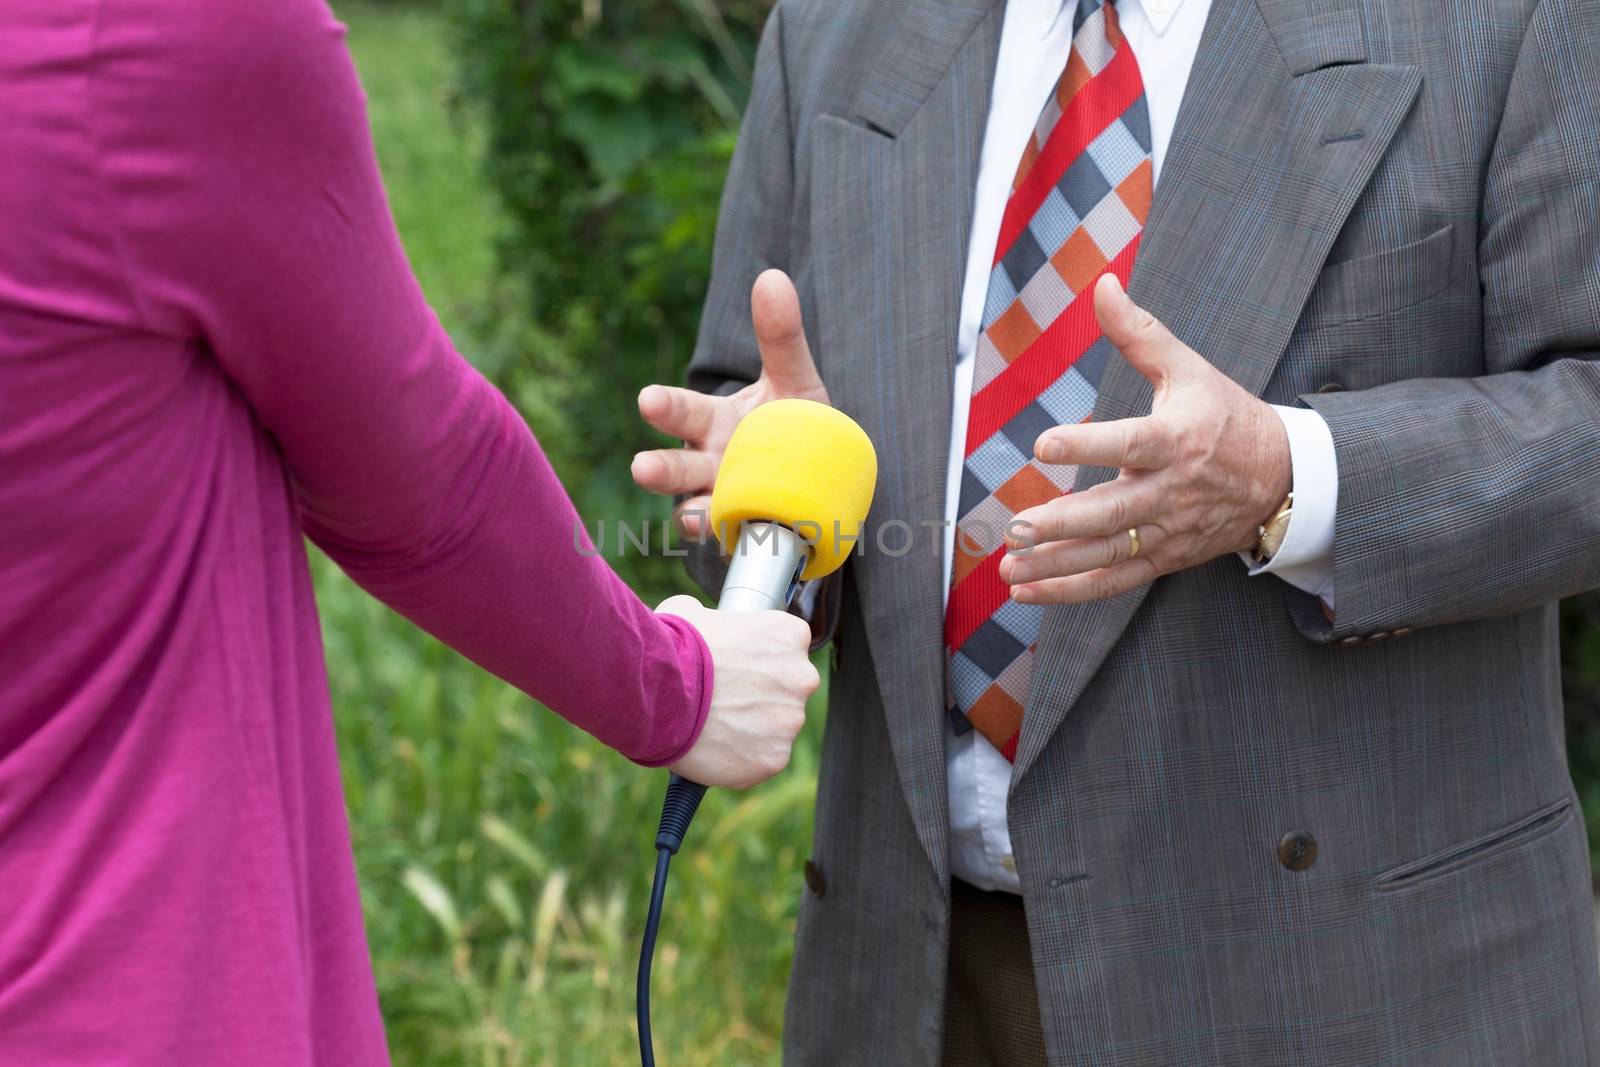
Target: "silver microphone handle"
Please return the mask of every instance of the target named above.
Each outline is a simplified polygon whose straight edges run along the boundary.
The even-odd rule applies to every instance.
[[[787,610],[799,573],[809,558],[809,547],[797,533],[782,525],[766,522],[748,522],[742,526],[717,606],[718,611]]]

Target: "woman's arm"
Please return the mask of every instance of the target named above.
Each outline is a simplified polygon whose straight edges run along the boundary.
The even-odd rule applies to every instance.
[[[93,126],[109,191],[107,203],[141,317],[149,329],[201,341],[283,452],[306,532],[360,584],[429,631],[630,757],[648,764],[673,764],[695,743],[712,694],[711,658],[695,626],[645,608],[601,559],[575,545],[576,514],[530,431],[504,397],[458,355],[420,293],[395,232],[372,150],[361,92],[338,25],[320,0],[105,0],[92,93]]]

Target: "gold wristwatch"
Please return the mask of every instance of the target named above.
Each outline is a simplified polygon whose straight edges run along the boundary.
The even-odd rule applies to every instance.
[[[1287,533],[1291,518],[1294,499],[1294,495],[1292,491],[1271,516],[1258,527],[1258,539],[1252,555],[1257,564],[1263,564],[1271,560],[1280,549]]]

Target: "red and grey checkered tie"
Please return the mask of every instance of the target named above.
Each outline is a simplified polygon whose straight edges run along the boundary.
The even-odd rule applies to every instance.
[[[1110,349],[1100,332],[1092,306],[1092,283],[1108,269],[1126,284],[1149,208],[1152,192],[1151,138],[1144,88],[1135,58],[1120,31],[1113,5],[1102,0],[1078,0],[1069,59],[1025,149],[1003,217],[977,347],[946,625],[948,715],[958,734],[974,728],[1014,761],[1043,607],[1014,603],[999,575],[1004,536],[1015,513],[1069,491],[1076,472],[1070,467],[1045,465],[1032,458],[1035,439],[1049,426],[1086,421],[1093,413],[1099,377]]]

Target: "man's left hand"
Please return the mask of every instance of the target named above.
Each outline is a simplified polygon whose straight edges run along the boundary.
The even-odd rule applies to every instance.
[[[1150,416],[1056,427],[1038,436],[1034,454],[1045,463],[1122,468],[1117,479],[1019,512],[1008,539],[1012,552],[1001,562],[1000,575],[1013,586],[1013,598],[1024,603],[1076,603],[1118,595],[1161,576],[1255,547],[1259,528],[1290,492],[1292,477],[1290,449],[1283,423],[1269,405],[1251,395],[1174,336],[1155,317],[1132,302],[1113,275],[1101,276],[1093,294],[1097,318],[1106,337],[1155,388]]]

